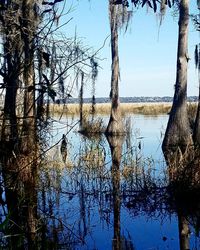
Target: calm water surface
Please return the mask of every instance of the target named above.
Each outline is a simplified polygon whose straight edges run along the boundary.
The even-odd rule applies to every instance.
[[[200,249],[199,231],[200,227],[200,198],[198,189],[189,189],[187,185],[181,185],[168,176],[169,171],[161,151],[161,143],[168,119],[167,115],[157,116],[130,115],[126,123],[131,128],[126,137],[87,137],[78,133],[79,128],[77,118],[64,117],[58,122],[57,116],[44,135],[41,145],[43,152],[39,160],[39,171],[35,172],[34,176],[18,183],[11,183],[8,189],[1,189],[0,212],[0,249],[30,249],[103,250],[153,250]],[[5,182],[8,186],[11,175],[7,175],[6,170],[2,176],[7,177]],[[105,125],[108,121],[108,117],[104,117]],[[9,212],[9,205],[15,209]],[[187,179],[187,184],[193,180]]]
[[[61,139],[63,134],[67,134],[67,153],[66,162],[61,161],[60,142],[48,153],[46,164],[48,168],[41,181],[44,185],[44,189],[40,193],[39,200],[46,199],[39,205],[41,211],[50,211],[51,217],[48,221],[49,234],[55,241],[55,231],[58,244],[65,249],[97,249],[101,250],[118,249],[180,249],[178,222],[182,223],[178,218],[177,211],[181,212],[173,198],[173,194],[169,194],[167,189],[168,183],[167,170],[161,149],[162,136],[167,124],[168,116],[164,115],[152,117],[153,116],[131,115],[132,135],[124,139],[122,148],[118,147],[117,152],[121,152],[121,163],[119,167],[113,166],[111,152],[106,137],[90,140],[73,131],[69,132],[69,128],[65,126],[66,123],[73,124],[77,122],[62,118],[62,123],[54,123],[52,132],[53,136],[51,143],[54,143]],[[190,249],[198,249],[199,239],[191,224],[189,237]],[[48,178],[53,182],[47,189],[45,183]],[[74,130],[79,130],[77,125]]]

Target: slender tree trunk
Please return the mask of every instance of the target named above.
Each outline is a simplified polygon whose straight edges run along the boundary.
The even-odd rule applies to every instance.
[[[110,118],[108,126],[106,130],[106,134],[112,134],[114,135],[121,134],[125,131],[123,131],[123,127],[120,109],[119,94],[119,66],[118,45],[118,26],[117,11],[117,7],[115,3],[114,5],[114,0],[109,0],[110,25],[111,33],[111,45],[112,65],[111,88],[110,96],[111,98],[111,111]]]
[[[198,104],[196,117],[194,127],[193,136],[194,144],[199,147],[200,145],[200,75],[199,77],[199,95]]]
[[[199,94],[198,105],[196,117],[194,127],[193,136],[194,144],[199,147],[200,145],[200,42],[198,45],[196,45],[195,57],[196,61],[196,68],[198,71],[199,88]],[[200,24],[200,1],[197,1],[197,7],[199,11],[199,26]],[[199,29],[199,33],[200,35],[200,31]]]
[[[17,84],[17,80],[15,79],[9,79],[6,84],[6,90],[4,108],[4,116],[2,128],[1,139],[2,141],[6,141],[13,142],[13,143],[17,140],[18,136],[17,120],[16,113],[16,104]]]
[[[177,64],[177,73],[176,78],[175,91],[172,108],[171,110],[169,119],[165,135],[162,146],[164,153],[168,151],[176,151],[178,147],[180,148],[182,153],[184,153],[188,145],[191,145],[192,143],[191,131],[187,111],[187,79],[188,57],[188,36],[189,14],[189,0],[181,0],[179,7],[179,26],[178,41]]]
[[[84,123],[83,110],[83,99],[84,83],[84,75],[82,72],[81,77],[81,84],[79,96],[80,100],[79,98],[79,102],[80,118],[80,128],[82,131]]]
[[[2,171],[4,176],[6,197],[9,212],[12,211],[11,220],[14,225],[11,237],[21,232],[27,236],[29,245],[29,249],[36,249],[34,246],[36,231],[36,215],[37,195],[35,191],[35,187],[37,170],[37,161],[36,163],[37,154],[35,124],[35,112],[34,67],[33,59],[34,55],[34,38],[36,27],[36,21],[34,9],[34,0],[24,0],[22,1],[7,1],[7,8],[5,14],[5,30],[3,34],[5,37],[5,73],[4,82],[6,86],[6,92],[4,110],[5,117],[4,118],[5,128],[8,122],[8,129],[2,130],[2,138],[6,138],[7,143],[10,147],[6,149],[6,154],[3,154],[2,165]],[[24,112],[22,134],[19,131],[17,126],[16,107],[17,92],[19,80],[22,74],[24,82]],[[23,250],[13,243],[12,247]],[[22,242],[23,237],[20,234]],[[13,15],[14,12],[17,16]],[[16,237],[11,238],[16,239]]]
[[[26,234],[28,242],[29,250],[36,249],[37,241],[37,222],[38,224],[37,215],[37,194],[36,187],[37,171],[34,171],[34,169],[32,166],[33,164],[37,165],[37,162],[33,162],[31,166],[29,166],[29,174],[28,178],[24,181],[24,206],[23,214],[25,218],[24,225],[26,230]]]
[[[23,26],[24,30],[22,35],[24,44],[24,83],[25,87],[24,100],[24,111],[23,130],[22,147],[22,151],[27,154],[33,150],[29,145],[34,145],[36,137],[35,134],[36,130],[35,125],[36,114],[35,109],[35,87],[34,64],[34,38],[36,26],[35,24],[34,9],[34,1],[24,0],[22,4],[22,8]]]
[[[24,111],[23,130],[21,144],[21,151],[23,162],[23,175],[22,180],[24,184],[25,205],[26,207],[24,212],[27,217],[27,236],[29,244],[29,249],[35,249],[34,244],[35,239],[36,235],[36,221],[37,213],[36,209],[37,199],[36,193],[34,192],[35,186],[35,177],[37,174],[37,164],[36,159],[37,155],[36,126],[36,120],[35,97],[35,83],[34,60],[34,43],[35,35],[37,27],[37,17],[34,8],[35,1],[31,0],[23,0],[22,7],[22,11],[23,31],[22,35],[24,47],[24,69],[23,73],[24,83],[25,88],[24,99]]]
[[[39,85],[40,89],[39,90],[37,101],[37,119],[42,119],[44,114],[44,93],[43,89],[44,85],[42,79],[42,70],[43,72],[42,65],[43,67],[42,58],[42,54],[41,56],[42,52],[40,50],[38,53],[38,65],[39,69],[38,69]]]
[[[13,50],[13,42],[7,34],[5,36],[4,50],[5,56],[5,71],[6,71],[3,81],[4,79],[4,84],[6,87],[5,99],[4,106],[4,116],[1,134],[1,140],[5,142],[5,141],[9,141],[11,145],[12,144],[13,144],[17,141],[18,137],[18,130],[16,112],[16,101],[18,85],[18,79],[17,70],[20,64],[19,59],[19,52],[16,47]]]

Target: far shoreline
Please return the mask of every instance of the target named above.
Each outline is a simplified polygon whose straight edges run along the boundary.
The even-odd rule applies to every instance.
[[[120,97],[120,103],[138,103],[136,104],[143,103],[172,103],[173,101],[173,97],[169,96],[161,96],[163,97],[157,96],[152,97],[150,96],[134,96],[132,97]],[[101,104],[110,103],[110,101],[111,101],[109,97],[95,97],[94,100],[90,97],[84,97],[82,101],[86,104],[90,104],[94,101],[96,102],[94,103]],[[57,104],[62,104],[66,103],[71,104],[77,104],[81,101],[80,100],[79,98],[67,97],[67,98],[55,100]],[[188,96],[187,99],[188,102],[197,102],[198,100],[198,96]]]
[[[131,113],[135,114],[152,115],[166,114],[170,112],[172,104],[171,102],[142,102],[138,103],[120,103],[121,111],[122,115],[131,114]],[[67,115],[75,115],[79,114],[80,106],[80,104],[76,103],[68,103],[66,104],[50,104],[50,112],[56,115],[62,114]],[[109,103],[96,103],[95,106],[95,115],[109,115],[111,110],[111,104]],[[83,106],[83,112],[86,116],[87,115],[91,114],[92,107],[92,103],[84,103]]]
[[[122,115],[124,116],[130,114],[152,115],[153,116],[158,115],[169,114],[170,111],[172,106],[172,102],[141,102],[139,103],[120,103],[121,111]],[[80,104],[76,103],[76,104],[72,103],[68,103],[66,104],[50,104],[49,108],[51,113],[55,115],[70,115],[75,116],[79,115],[80,111]],[[111,103],[96,103],[95,106],[95,116],[102,115],[109,115],[111,110]],[[83,103],[83,111],[84,115],[88,116],[91,114],[92,108],[92,104],[90,103]],[[189,113],[194,113],[197,107],[197,102],[188,102]]]

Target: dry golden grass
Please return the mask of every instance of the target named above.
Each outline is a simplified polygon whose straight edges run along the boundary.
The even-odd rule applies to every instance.
[[[172,103],[167,102],[163,102],[153,103],[147,102],[149,103],[121,103],[121,109],[122,115],[131,114],[156,115],[163,114],[167,114],[170,112]],[[52,114],[59,115],[63,114],[64,115],[68,115],[75,116],[79,115],[79,104],[69,104],[65,105],[61,104],[51,104],[50,107],[50,111]],[[95,105],[96,115],[106,115],[110,114],[111,104],[109,103],[99,103]],[[190,117],[190,115],[194,116],[196,112],[197,107],[197,103],[195,102],[193,103],[188,103],[188,111]],[[84,104],[83,107],[83,111],[86,116],[91,113],[92,108],[92,104]]]
[[[104,131],[105,133],[105,128],[103,124],[103,119],[99,118],[92,120],[87,118],[90,116],[85,116],[82,122],[82,127],[81,127],[79,132],[80,132],[86,135],[89,134],[91,136],[92,133],[94,137],[95,135],[99,137],[99,134],[103,133]]]
[[[170,112],[171,107],[171,103],[122,103],[121,106],[122,114],[132,113],[137,114],[149,115],[153,115],[166,114]]]
[[[121,111],[123,115],[131,113],[137,114],[152,115],[165,114],[169,113],[169,112],[171,108],[171,103],[121,103]],[[59,104],[53,104],[51,105],[50,106],[50,112],[56,115],[61,114],[74,116],[79,114],[79,104],[69,104],[65,105]],[[96,110],[95,114],[107,115],[110,114],[111,104],[109,103],[99,103],[95,105],[95,110]],[[83,107],[83,111],[85,115],[90,114],[91,112],[91,104],[84,104]]]

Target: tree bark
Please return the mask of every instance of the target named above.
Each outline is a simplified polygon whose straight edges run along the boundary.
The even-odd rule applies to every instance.
[[[20,35],[17,31],[17,29],[13,23],[15,23],[14,16],[13,18],[12,14],[14,10],[18,15],[18,10],[13,5],[12,9],[7,2],[7,9],[5,13],[4,12],[3,23],[4,24],[3,28],[2,38],[3,36],[4,58],[4,64],[3,69],[1,72],[1,76],[3,76],[4,85],[6,89],[5,97],[4,108],[3,124],[1,134],[1,141],[8,141],[13,144],[18,140],[18,130],[16,112],[16,102],[18,85],[19,81],[20,61],[20,54],[21,44]]]
[[[36,24],[37,20],[35,20],[34,13],[34,1],[24,0],[22,4],[22,9],[23,29],[22,38],[23,36],[24,50],[24,84],[25,88],[24,99],[24,113],[23,128],[22,147],[22,151],[28,155],[33,149],[29,146],[35,144],[36,134],[35,136],[36,131],[35,124],[36,115],[35,108],[35,87],[34,64],[34,40],[36,28]]]
[[[188,59],[189,61],[188,54],[188,36],[189,14],[189,0],[181,0],[179,7],[179,27],[178,40],[177,63],[177,72],[176,77],[175,92],[174,96],[173,103],[167,127],[162,146],[163,152],[165,153],[168,151],[176,151],[179,147],[182,153],[184,153],[187,147],[192,144],[192,139],[188,116],[187,111],[187,77]]]
[[[110,96],[111,100],[111,111],[110,118],[107,129],[106,130],[106,134],[115,135],[124,133],[121,115],[119,97],[119,66],[118,45],[118,31],[117,10],[117,5],[115,5],[113,0],[109,0],[110,25],[111,33],[111,45],[112,65],[111,88]]]
[[[196,47],[195,56],[197,56],[196,69],[198,70],[199,89],[199,93],[198,104],[197,112],[194,126],[193,135],[194,144],[199,147],[200,145],[200,45],[199,43]],[[199,27],[200,25],[200,1],[197,1],[197,7],[199,11]],[[200,31],[199,29],[199,33],[200,35]],[[197,55],[196,54],[197,52]]]
[[[3,141],[7,141],[15,143],[17,141],[18,135],[18,130],[16,112],[16,98],[17,94],[18,82],[17,77],[15,76],[11,73],[7,79],[4,78],[4,83],[6,86],[6,90],[4,108],[4,116],[1,135],[1,140]],[[10,71],[9,69],[13,66],[11,62],[8,62],[8,68],[8,72],[12,72],[14,70]],[[6,56],[9,57],[11,56]]]
[[[200,145],[200,85],[199,88],[199,95],[198,104],[196,117],[194,126],[193,135],[193,140],[195,145],[199,147]]]
[[[37,197],[35,194],[32,197],[32,192],[35,186],[35,177],[37,174],[37,162],[35,161],[35,157],[37,153],[36,120],[35,97],[35,76],[34,65],[35,35],[37,28],[37,19],[36,14],[34,8],[35,1],[31,0],[23,0],[22,5],[22,20],[23,28],[22,32],[24,59],[23,77],[25,90],[24,95],[24,114],[22,134],[21,143],[20,153],[23,160],[24,167],[23,171],[24,179],[23,178],[26,208],[25,213],[27,217],[27,236],[29,244],[29,249],[34,249],[34,242],[36,235],[36,221],[35,219],[37,215],[36,209],[35,209]]]
[[[35,189],[37,169],[37,151],[35,125],[35,92],[34,85],[35,81],[34,72],[34,45],[35,33],[37,25],[37,21],[35,17],[34,6],[35,1],[29,0],[7,2],[8,7],[5,12],[4,20],[5,22],[4,29],[2,33],[5,40],[4,48],[5,50],[5,73],[4,82],[6,87],[6,91],[4,109],[4,121],[5,129],[2,130],[2,136],[3,142],[0,146],[6,150],[0,155],[2,159],[2,172],[4,177],[6,198],[9,212],[12,211],[11,220],[14,225],[13,230],[11,234],[12,238],[16,241],[15,235],[19,232],[26,233],[29,244],[29,249],[35,249],[34,245],[36,235],[37,195]],[[24,91],[23,102],[24,106],[23,123],[23,127],[21,131],[17,126],[16,105],[18,86],[23,73],[23,81],[22,86]],[[21,231],[26,226],[25,232]],[[23,216],[27,217],[22,221]],[[18,246],[13,244],[11,245],[16,247]]]

